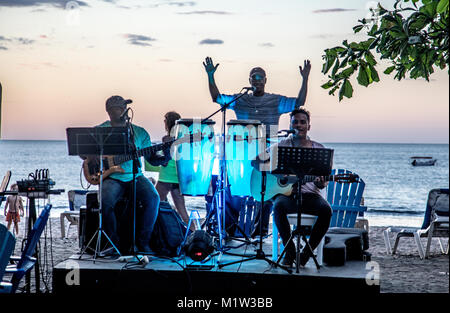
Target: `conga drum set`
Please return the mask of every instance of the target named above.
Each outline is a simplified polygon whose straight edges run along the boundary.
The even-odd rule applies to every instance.
[[[174,146],[173,156],[176,164],[181,194],[188,196],[207,196],[210,189],[215,161],[220,162],[219,179],[223,185],[216,189],[215,200],[219,203],[224,203],[223,195],[219,191],[225,186],[229,186],[231,195],[247,198],[251,197],[250,179],[253,168],[251,163],[260,153],[266,149],[265,138],[262,142],[264,131],[263,126],[259,120],[231,120],[226,123],[227,129],[227,135],[216,137],[214,129],[215,122],[209,119],[205,120],[195,119],[181,119],[176,121],[174,135],[176,139],[191,135],[194,140]],[[223,238],[219,235],[223,232],[224,212],[218,210],[216,218],[218,223],[219,240]],[[219,205],[223,210],[225,206]],[[202,138],[194,138],[198,135]]]

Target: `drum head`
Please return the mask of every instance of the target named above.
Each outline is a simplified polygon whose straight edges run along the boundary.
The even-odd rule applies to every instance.
[[[176,124],[180,124],[189,126],[193,124],[194,122],[200,124],[201,120],[201,119],[186,118],[184,119],[180,119],[176,121]],[[209,119],[205,121],[204,120],[203,124],[208,125],[214,125],[215,123],[216,122],[210,119]]]
[[[227,122],[227,125],[261,125],[261,122],[258,120],[231,120]]]

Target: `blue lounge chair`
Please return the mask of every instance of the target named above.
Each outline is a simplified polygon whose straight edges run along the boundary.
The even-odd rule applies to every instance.
[[[7,190],[8,185],[10,180],[11,175],[11,171],[8,170],[5,175],[0,185],[0,193],[1,193]],[[5,199],[6,201],[6,197],[0,195],[0,206]]]
[[[329,182],[327,189],[327,200],[332,207],[333,213],[330,223],[330,227],[335,227],[354,228],[356,220],[358,216],[363,216],[368,207],[361,205],[362,198],[365,187],[365,182],[360,178],[357,182],[349,183]],[[342,169],[334,169],[331,175],[342,174],[353,174],[351,171]]]
[[[42,211],[39,217],[36,221],[32,229],[29,233],[27,239],[25,247],[20,258],[12,257],[9,259],[18,263],[10,267],[8,266],[4,272],[13,274],[10,282],[0,282],[0,293],[15,293],[18,287],[21,280],[25,275],[31,271],[35,264],[36,260],[34,256],[35,249],[42,233],[47,223],[52,205],[51,204],[47,204]]]
[[[384,230],[383,234],[387,253],[392,255],[396,253],[399,244],[400,238],[405,237],[414,238],[421,259],[428,258],[430,251],[432,237],[438,237],[440,246],[442,253],[448,254],[449,246],[449,242],[447,242],[447,247],[445,249],[440,237],[449,237],[449,189],[432,189],[429,193],[423,223],[421,227],[390,227]],[[394,247],[392,250],[389,236],[391,232],[396,233]],[[425,250],[420,238],[424,237],[427,237],[427,245]]]
[[[11,254],[12,254],[15,247],[15,238],[11,232],[7,230],[7,227],[2,224],[0,224],[0,283],[3,278],[4,272],[5,274],[5,269],[9,262]]]

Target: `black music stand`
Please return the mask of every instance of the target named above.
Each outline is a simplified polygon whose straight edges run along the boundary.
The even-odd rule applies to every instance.
[[[323,148],[280,147],[279,147],[278,146],[276,157],[271,164],[272,168],[275,162],[275,167],[271,172],[274,174],[296,175],[298,180],[297,187],[298,185],[296,198],[297,202],[297,227],[292,233],[277,261],[278,265],[293,237],[297,235],[296,258],[296,273],[299,273],[300,255],[300,235],[305,243],[305,249],[309,249],[310,254],[313,259],[317,269],[319,270],[320,266],[308,242],[304,233],[301,228],[301,213],[302,199],[301,188],[303,179],[305,175],[323,176],[327,176],[331,174],[334,150]]]
[[[68,149],[69,155],[90,156],[99,156],[98,171],[94,171],[100,173],[99,198],[99,226],[91,239],[81,252],[79,260],[96,236],[97,238],[96,247],[94,251],[94,262],[98,254],[103,254],[99,250],[101,243],[101,236],[103,234],[118,254],[121,255],[118,249],[103,229],[102,222],[102,198],[103,164],[103,155],[125,155],[130,154],[129,136],[130,136],[128,127],[100,127],[86,128],[67,128],[67,133]]]

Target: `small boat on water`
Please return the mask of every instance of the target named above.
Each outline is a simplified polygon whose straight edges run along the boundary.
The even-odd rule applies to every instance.
[[[411,157],[412,161],[411,164],[414,166],[434,166],[437,160],[432,157],[426,156],[413,156],[415,157]]]

